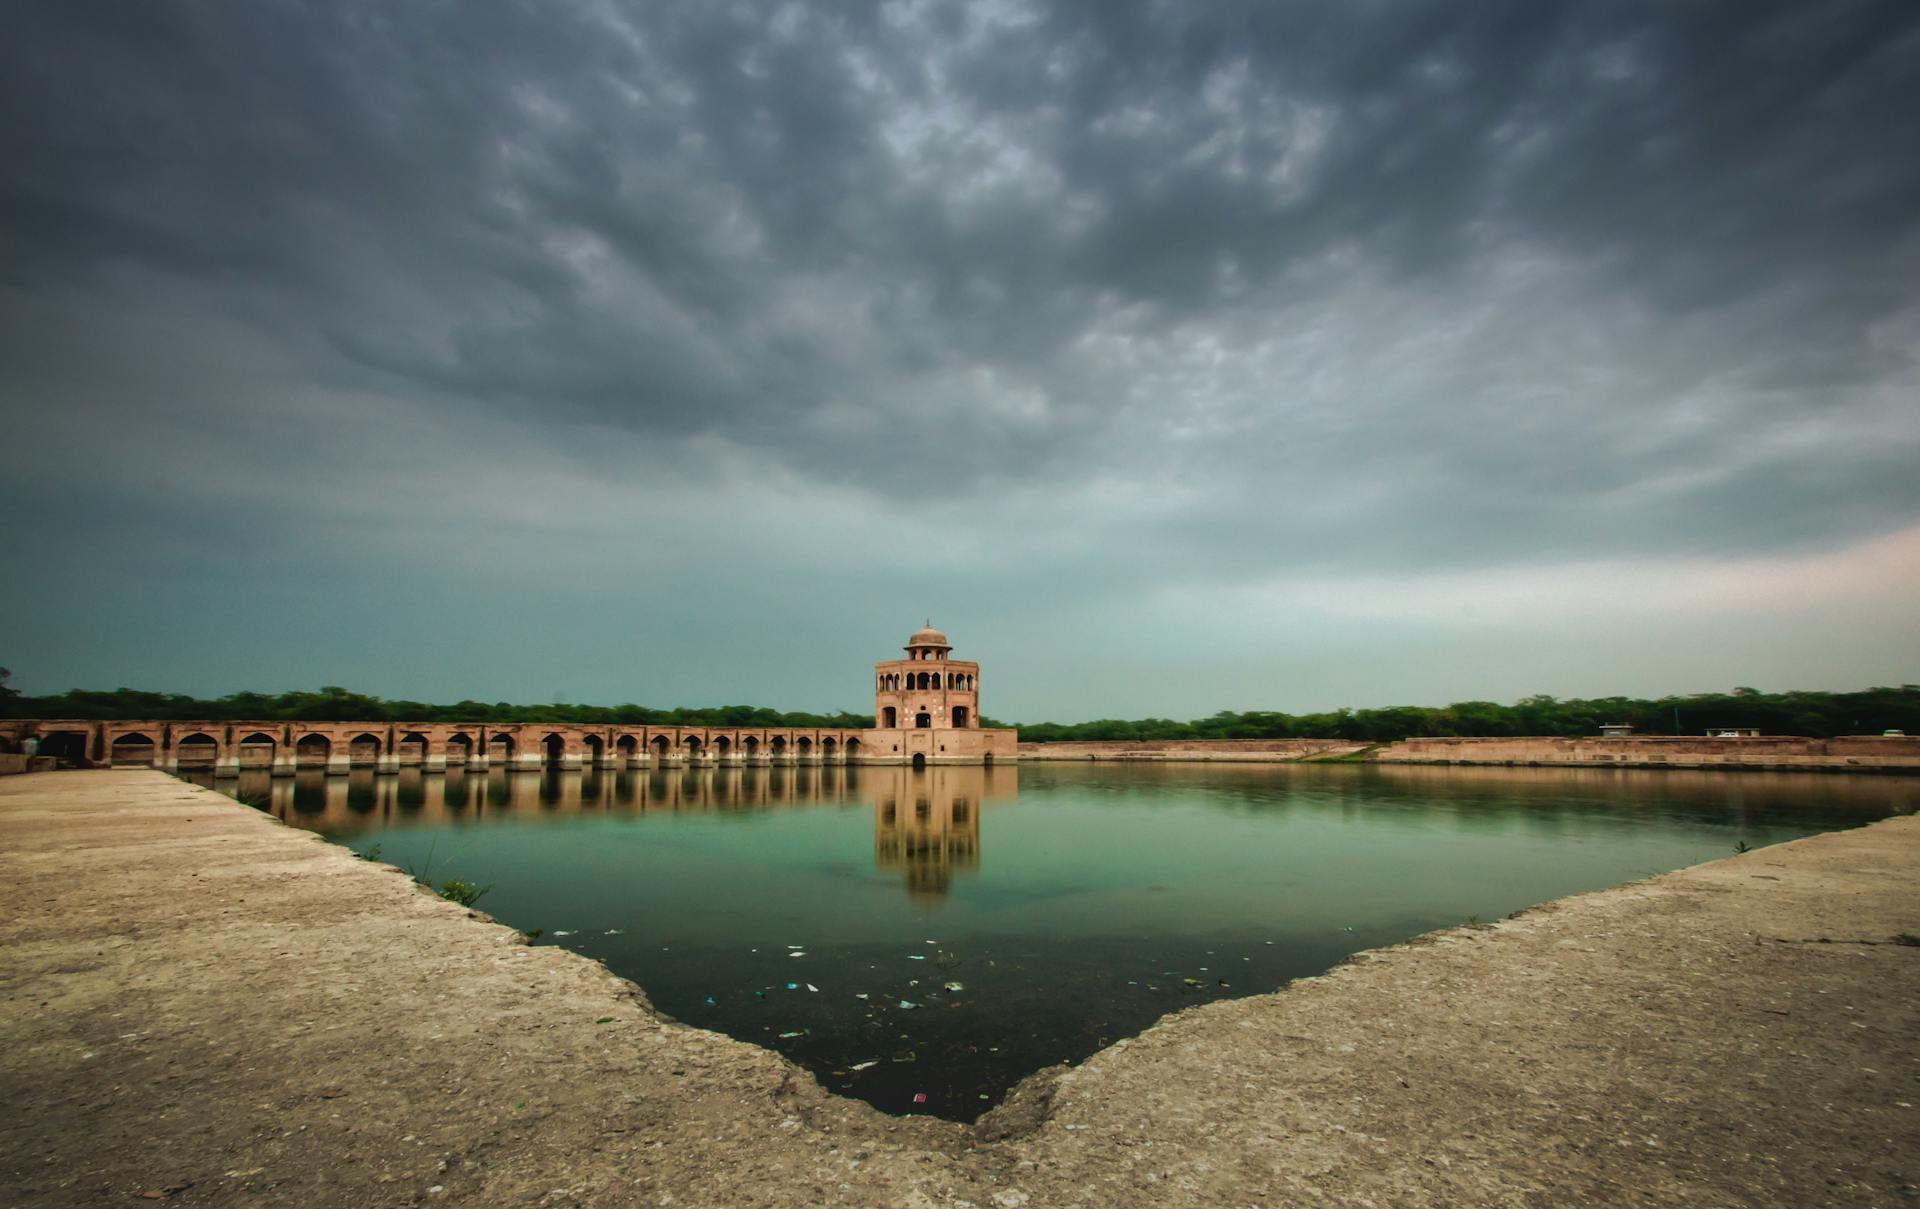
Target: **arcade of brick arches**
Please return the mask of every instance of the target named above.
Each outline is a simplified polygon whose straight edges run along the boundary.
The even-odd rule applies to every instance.
[[[392,773],[409,766],[435,772],[447,769],[633,768],[733,764],[989,764],[1017,760],[1017,731],[979,726],[980,674],[977,662],[953,660],[947,636],[929,625],[910,636],[902,658],[876,664],[875,726],[865,730],[789,728],[493,723],[16,720],[0,722],[0,750],[29,751],[68,763],[154,766],[170,770],[211,768],[215,776],[238,775],[243,768],[268,768],[277,776],[313,769],[341,775],[361,766]]]

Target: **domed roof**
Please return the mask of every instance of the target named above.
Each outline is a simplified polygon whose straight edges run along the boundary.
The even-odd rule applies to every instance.
[[[908,640],[908,648],[931,646],[945,648],[950,648],[951,644],[945,634],[933,628],[930,625],[915,632]]]

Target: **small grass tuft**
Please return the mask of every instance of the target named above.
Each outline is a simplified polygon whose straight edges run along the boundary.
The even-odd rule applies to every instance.
[[[473,907],[477,901],[492,889],[492,884],[482,886],[460,879],[448,879],[439,886],[438,893],[443,898],[469,908]]]

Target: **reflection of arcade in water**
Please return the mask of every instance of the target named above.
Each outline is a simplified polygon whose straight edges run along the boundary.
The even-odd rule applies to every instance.
[[[187,780],[220,789],[295,826],[339,838],[391,827],[469,825],[501,820],[562,819],[584,815],[642,817],[649,814],[746,812],[818,806],[873,809],[875,866],[904,873],[909,892],[918,899],[944,895],[955,872],[979,866],[981,809],[1016,798],[1017,765],[912,767],[843,765],[793,766],[775,765],[643,770],[429,771],[405,767],[397,774],[357,768],[345,777],[311,769],[289,779],[255,768],[216,783],[209,771],[182,773]]]

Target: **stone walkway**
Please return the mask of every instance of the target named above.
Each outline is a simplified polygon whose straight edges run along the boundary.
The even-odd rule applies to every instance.
[[[637,990],[585,958],[519,943],[516,934],[415,889],[404,877],[215,794],[151,771],[41,773],[0,779],[0,1204],[569,1205],[1558,1205],[1590,1203],[1891,1206],[1920,1198],[1920,949],[1899,940],[1920,935],[1920,818],[1791,843],[1371,953],[1280,993],[1189,1010],[1063,1074],[1039,1075],[978,1127],[888,1116],[821,1092],[806,1073],[762,1049],[657,1019]]]

